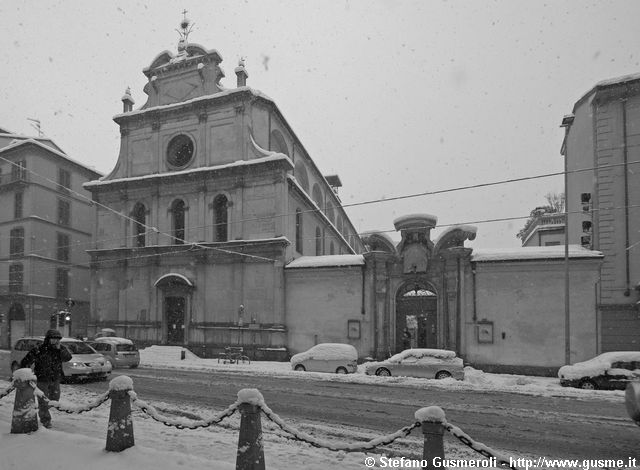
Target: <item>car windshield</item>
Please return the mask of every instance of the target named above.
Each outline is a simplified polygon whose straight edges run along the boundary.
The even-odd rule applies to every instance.
[[[80,341],[75,342],[62,342],[61,344],[66,347],[71,354],[95,354],[95,350],[85,343]]]

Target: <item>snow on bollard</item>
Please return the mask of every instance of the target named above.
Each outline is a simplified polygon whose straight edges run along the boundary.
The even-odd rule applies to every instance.
[[[421,422],[421,426],[424,437],[423,460],[428,463],[424,468],[434,468],[433,459],[437,457],[444,459],[443,435],[444,431],[444,423],[446,423],[446,419],[444,411],[438,406],[423,407],[415,413],[415,419]]]
[[[265,467],[260,412],[260,405],[264,405],[264,400],[262,394],[256,389],[243,389],[238,392],[238,408],[241,414],[241,418],[236,463],[236,470],[264,470]]]
[[[131,402],[129,393],[133,391],[133,381],[127,376],[119,376],[110,381],[109,386],[109,396],[111,400],[111,405],[108,428],[107,432],[106,451],[119,452],[128,448],[134,446],[134,439],[133,426],[131,414]]]
[[[640,427],[640,383],[636,382],[629,382],[626,388],[625,395],[625,402],[628,414],[633,421]]]
[[[13,374],[13,384],[16,390],[11,428],[11,433],[30,433],[38,430],[38,423],[37,408],[35,400],[35,389],[34,384],[38,379],[30,368],[22,368],[16,370]]]

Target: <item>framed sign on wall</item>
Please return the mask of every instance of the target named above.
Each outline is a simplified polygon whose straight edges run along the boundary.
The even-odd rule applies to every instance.
[[[359,320],[348,320],[348,339],[360,339],[361,335],[361,325]]]

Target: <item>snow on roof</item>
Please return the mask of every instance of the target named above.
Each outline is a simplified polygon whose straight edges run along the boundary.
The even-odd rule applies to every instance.
[[[599,88],[603,88],[637,80],[640,80],[640,73],[633,73],[635,74],[630,74],[612,78],[599,81],[589,90],[581,96],[574,106],[573,110],[574,114],[578,105],[586,98],[593,93],[595,93]]]
[[[324,267],[351,266],[364,265],[365,263],[363,255],[356,255],[345,254],[341,255],[306,256],[304,256],[295,259],[285,266],[285,268],[301,268]]]
[[[7,152],[21,146],[30,144],[35,145],[44,149],[74,164],[93,172],[94,173],[101,176],[102,174],[84,164],[71,158],[63,152],[41,142],[41,140],[49,141],[52,145],[56,145],[49,139],[39,139],[28,137],[29,138],[17,139],[15,140],[5,147],[0,148],[0,153]]]
[[[309,350],[293,355],[290,361],[292,363],[303,361],[311,358],[325,360],[342,360],[346,359],[357,360],[358,354],[354,346],[348,344],[338,343],[322,343],[312,347]]]
[[[418,358],[425,357],[450,358],[456,357],[455,351],[441,349],[427,348],[414,348],[405,350],[395,355],[388,359],[389,361],[394,360],[400,360],[409,357],[414,357]]]
[[[558,246],[534,247],[500,248],[496,249],[474,249],[471,258],[471,262],[513,261],[520,260],[553,259],[563,259],[565,255],[565,248],[562,244]],[[568,254],[570,258],[603,258],[601,251],[589,250],[578,245],[569,245]]]
[[[293,168],[293,163],[285,154],[275,153],[274,154],[260,158],[249,160],[240,160],[230,163],[221,165],[202,167],[184,170],[160,173],[151,174],[133,177],[119,178],[109,180],[101,179],[88,182],[83,184],[83,187],[88,188],[125,182],[131,182],[149,180],[171,176],[176,176],[229,168],[260,164],[265,162],[283,160],[288,161]]]
[[[274,100],[260,91],[247,86],[242,87],[231,88],[217,93],[198,97],[188,100],[164,105],[160,105],[147,108],[138,109],[133,111],[117,114],[112,118],[115,120],[122,118],[127,118],[132,116],[145,114],[151,112],[167,110],[196,103],[214,98],[219,98],[242,92],[248,92],[258,97],[274,102]]]
[[[178,278],[184,282],[187,286],[192,287],[194,286],[192,282],[185,276],[181,274],[172,272],[163,275],[157,279],[155,283],[154,282],[154,287],[158,286],[163,280],[173,278]]]
[[[610,369],[612,364],[619,361],[640,361],[640,351],[615,351],[601,354],[589,360],[561,367],[558,372],[558,376],[567,379],[579,379],[585,377],[593,377],[604,374],[607,369]]]

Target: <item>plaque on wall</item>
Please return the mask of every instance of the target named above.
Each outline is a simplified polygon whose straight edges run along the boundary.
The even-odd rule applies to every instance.
[[[487,321],[482,321],[477,323],[477,339],[479,343],[494,343],[493,336],[493,322]]]
[[[360,321],[358,320],[348,320],[348,339],[360,339],[361,334],[360,325]]]

